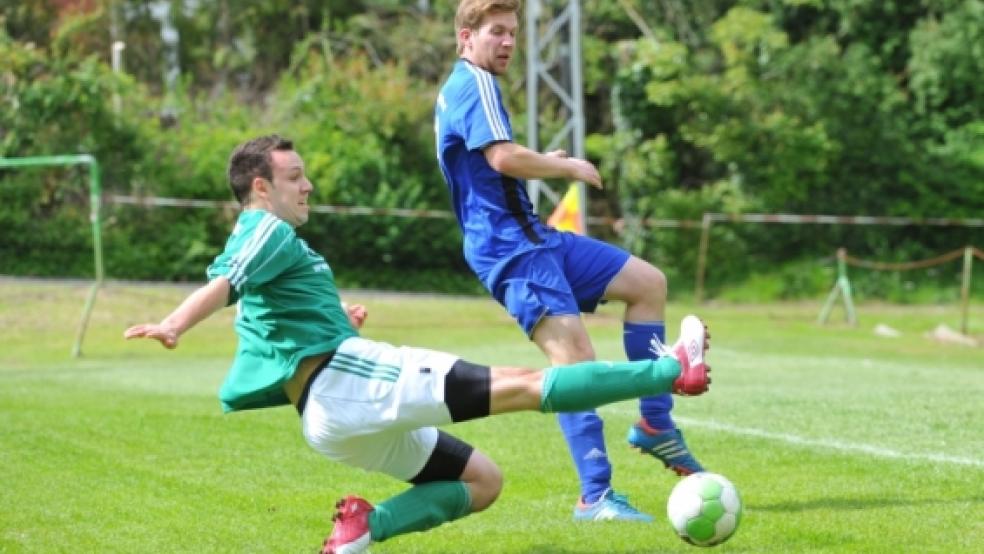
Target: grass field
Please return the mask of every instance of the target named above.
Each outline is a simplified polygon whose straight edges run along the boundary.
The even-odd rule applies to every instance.
[[[0,281],[0,552],[315,553],[329,530],[332,502],[343,493],[357,492],[376,502],[403,489],[402,483],[341,466],[317,456],[302,440],[296,414],[288,407],[222,416],[215,394],[235,347],[228,309],[185,336],[177,351],[167,351],[151,342],[123,342],[121,332],[128,324],[161,318],[190,288],[111,283],[100,293],[80,360],[68,358],[88,284]],[[697,309],[711,327],[714,386],[705,397],[678,399],[675,414],[693,449],[708,468],[728,476],[742,493],[746,511],[740,530],[718,552],[984,552],[984,348],[939,344],[924,335],[938,324],[959,325],[958,307],[859,305],[860,326],[815,324],[819,303],[779,305],[710,305]],[[636,416],[634,402],[603,407],[616,487],[640,507],[660,517],[655,524],[574,524],[569,515],[577,494],[573,469],[554,417],[530,413],[462,424],[452,430],[496,459],[507,477],[503,495],[489,511],[423,534],[400,537],[373,547],[375,553],[496,553],[534,554],[695,552],[673,535],[662,514],[675,477],[624,446],[624,433]],[[477,362],[542,365],[542,356],[490,300],[352,292],[349,299],[367,304],[371,312],[364,333],[372,338],[452,351]],[[619,314],[612,306],[587,319],[601,359],[621,357]],[[971,331],[984,335],[984,308],[979,301],[971,308]],[[880,338],[871,331],[880,322],[902,331],[901,338]],[[667,318],[674,323],[694,306],[672,305]]]

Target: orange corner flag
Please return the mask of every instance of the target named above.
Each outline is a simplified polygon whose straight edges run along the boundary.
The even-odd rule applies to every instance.
[[[547,220],[547,224],[559,230],[569,231],[579,234],[584,235],[585,231],[582,224],[580,198],[578,187],[576,184],[571,184],[561,201]]]

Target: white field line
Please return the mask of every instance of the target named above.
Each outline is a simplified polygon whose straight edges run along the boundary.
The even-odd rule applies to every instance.
[[[779,433],[753,428],[742,427],[720,422],[681,417],[674,417],[675,420],[688,426],[704,428],[736,435],[747,436],[813,448],[832,450],[842,452],[859,453],[882,458],[911,460],[979,467],[984,467],[984,460],[972,458],[930,453],[908,453],[863,443],[850,443],[829,439],[819,439],[784,433]]]

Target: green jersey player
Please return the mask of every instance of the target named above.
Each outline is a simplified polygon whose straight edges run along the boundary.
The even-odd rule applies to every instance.
[[[359,336],[358,329],[366,314],[363,307],[342,305],[329,263],[296,235],[295,228],[308,221],[311,184],[305,174],[303,161],[289,140],[273,135],[252,139],[233,150],[228,166],[229,185],[244,208],[223,250],[208,268],[208,283],[195,291],[161,322],[136,325],[124,331],[125,338],[150,338],[174,349],[183,333],[224,306],[238,304],[235,327],[239,342],[233,363],[218,393],[225,412],[292,404],[301,416],[301,430],[310,446],[330,459],[367,470],[380,472],[412,484],[409,489],[374,506],[353,494],[339,501],[332,535],[325,541],[324,552],[349,554],[364,551],[371,542],[430,528],[487,508],[502,490],[501,470],[487,456],[437,426],[514,411],[569,412],[649,394],[691,390],[696,385],[706,389],[707,373],[703,355],[710,339],[701,321],[692,315],[683,320],[680,339],[662,359],[620,363],[589,362],[540,370],[517,367],[492,367],[471,363],[451,354],[413,347],[398,347]]]

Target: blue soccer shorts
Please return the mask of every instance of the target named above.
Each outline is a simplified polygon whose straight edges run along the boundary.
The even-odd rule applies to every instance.
[[[515,255],[502,265],[503,269],[496,275],[495,282],[487,285],[495,298],[519,324],[530,338],[537,323],[545,316],[575,315],[594,312],[611,282],[629,260],[630,254],[622,249],[596,239],[567,232],[552,233],[546,242],[531,250]]]

